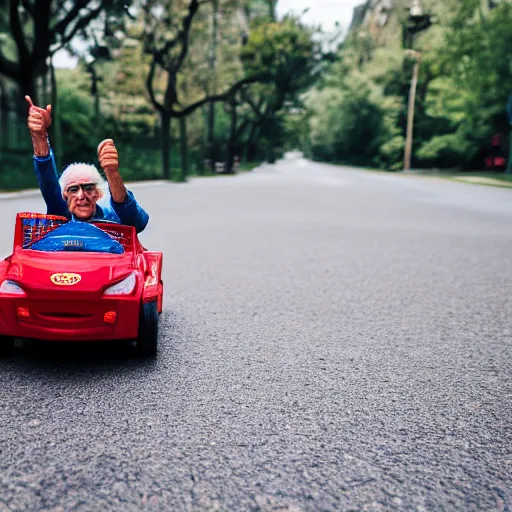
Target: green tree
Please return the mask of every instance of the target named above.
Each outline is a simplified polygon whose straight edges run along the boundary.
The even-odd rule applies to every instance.
[[[498,3],[493,10],[481,10],[482,4],[479,0],[463,0],[457,6],[446,34],[444,44],[435,55],[439,66],[439,77],[430,84],[426,100],[427,113],[435,120],[437,126],[445,126],[444,130],[439,129],[430,140],[423,145],[419,153],[420,157],[435,164],[446,163],[456,166],[477,167],[482,166],[482,157],[493,133],[509,131],[505,108],[512,89],[508,85],[512,79],[512,35],[510,28],[512,21],[512,5],[507,2]]]
[[[49,57],[60,49],[66,47],[86,27],[103,14],[107,15],[123,13],[127,3],[122,0],[78,0],[74,2],[63,0],[13,0],[9,2],[2,0],[0,4],[0,26],[8,27],[5,49],[0,50],[0,74],[9,78],[19,85],[22,95],[28,94],[37,102],[36,78],[47,73]]]
[[[299,19],[290,16],[279,22],[264,22],[256,21],[256,26],[252,29],[249,41],[242,49],[241,59],[248,74],[269,70],[273,80],[267,84],[259,84],[244,88],[240,96],[249,107],[250,122],[246,123],[248,135],[246,142],[249,149],[259,134],[266,134],[260,138],[268,161],[275,161],[275,149],[284,133],[278,115],[284,108],[293,109],[298,105],[299,95],[314,83],[322,70],[323,56],[320,45],[314,38],[315,30],[304,25]]]
[[[385,98],[379,87],[370,87],[361,76],[357,82],[353,76],[350,85],[342,89],[329,87],[314,92],[308,98],[307,103],[310,114],[310,135],[312,156],[317,159],[359,165],[367,165],[374,164],[389,168],[393,167],[397,145],[400,151],[403,147],[403,139],[396,128],[396,105],[393,100]]]
[[[200,0],[190,0],[184,3],[169,1],[163,2],[146,1],[145,6],[145,50],[150,56],[150,67],[146,82],[149,95],[154,108],[159,112],[161,122],[163,165],[164,177],[169,180],[170,174],[170,133],[171,119],[178,119],[185,118],[191,114],[197,109],[211,102],[220,102],[228,98],[246,84],[253,83],[263,80],[267,77],[268,72],[264,71],[248,76],[242,77],[222,93],[207,95],[185,106],[180,97],[180,81],[190,46],[190,37],[194,19],[201,5]],[[158,94],[156,89],[157,69],[164,77],[164,89],[163,94]],[[181,179],[187,178],[183,175]]]

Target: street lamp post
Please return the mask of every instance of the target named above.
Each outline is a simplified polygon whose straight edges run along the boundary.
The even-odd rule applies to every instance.
[[[414,117],[416,96],[421,58],[421,53],[417,51],[412,50],[414,38],[414,35],[429,28],[431,24],[431,18],[429,14],[424,14],[419,0],[414,0],[409,11],[409,15],[406,27],[406,35],[410,37],[410,43],[411,49],[406,50],[406,55],[415,59],[410,90],[407,114],[407,126],[406,139],[404,153],[404,170],[409,170],[411,166],[413,137]]]

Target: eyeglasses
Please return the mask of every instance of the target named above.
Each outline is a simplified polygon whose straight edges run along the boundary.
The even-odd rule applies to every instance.
[[[66,192],[72,195],[74,195],[78,193],[81,188],[86,194],[91,194],[95,192],[97,187],[98,186],[94,183],[82,183],[84,184],[80,184],[69,186],[66,190]]]

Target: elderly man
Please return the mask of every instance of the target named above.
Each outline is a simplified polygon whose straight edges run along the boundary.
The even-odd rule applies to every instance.
[[[106,175],[111,200],[101,206],[97,203],[104,195],[103,189],[107,185],[94,165],[79,163],[70,164],[58,179],[54,155],[49,143],[48,130],[51,124],[51,104],[44,109],[33,105],[31,98],[27,95],[25,98],[29,104],[28,127],[31,135],[34,151],[34,165],[39,185],[46,204],[48,214],[64,216],[76,220],[87,222],[96,219],[108,220],[135,227],[138,234],[144,230],[150,217],[137,202],[132,192],[126,189],[119,171],[118,154],[113,141],[107,138],[98,147],[98,156],[100,164]]]

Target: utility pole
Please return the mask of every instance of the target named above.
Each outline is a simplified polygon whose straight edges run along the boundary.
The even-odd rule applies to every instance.
[[[413,74],[410,88],[407,115],[407,124],[406,139],[404,153],[404,170],[410,170],[411,167],[414,125],[415,104],[421,59],[421,53],[412,49],[414,45],[414,36],[420,32],[429,28],[432,24],[430,15],[424,14],[419,0],[414,0],[409,11],[409,15],[405,29],[406,33],[406,41],[410,41],[410,48],[406,50],[406,55],[415,58],[415,63],[413,69]]]
[[[277,16],[276,15],[276,10],[277,0],[268,0],[269,12],[269,16],[272,21],[276,21]]]

